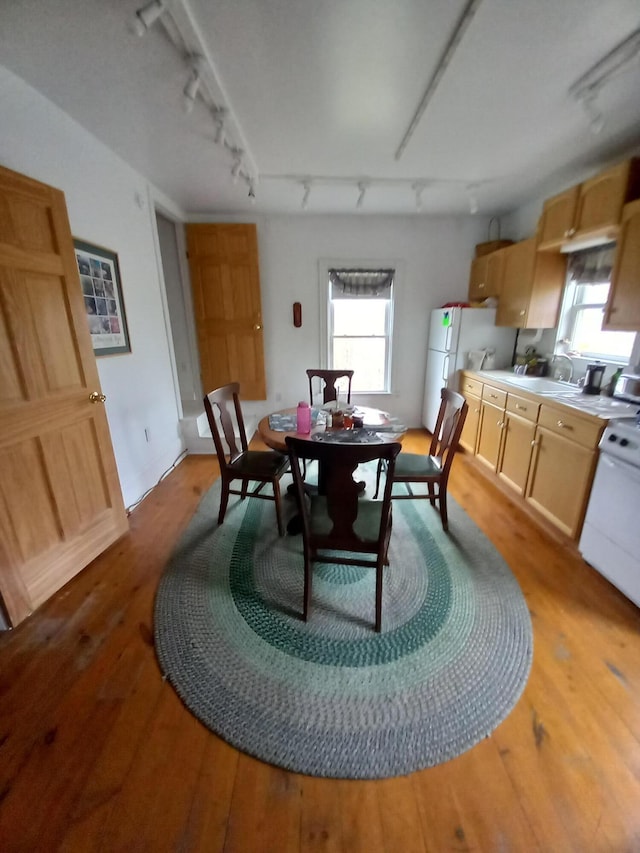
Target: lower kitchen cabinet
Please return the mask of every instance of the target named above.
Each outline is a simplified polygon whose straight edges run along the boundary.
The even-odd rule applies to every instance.
[[[502,449],[497,470],[497,474],[504,482],[524,496],[528,477],[536,427],[535,423],[507,411],[504,420]]]
[[[481,409],[481,403],[482,383],[476,380],[468,379],[463,379],[460,389],[466,400],[468,407],[467,415],[460,438],[460,445],[470,453],[475,454]]]
[[[575,413],[566,407],[541,402],[544,398],[531,394],[517,395],[463,373],[460,388],[467,398],[470,408],[480,408],[473,416],[467,440],[463,446],[472,454],[485,471],[491,470],[499,481],[549,523],[575,541],[579,538],[595,469],[598,442],[605,425],[602,419]]]
[[[596,461],[596,452],[543,427],[537,426],[535,444],[526,493],[526,501],[571,538],[577,539],[581,529]]]

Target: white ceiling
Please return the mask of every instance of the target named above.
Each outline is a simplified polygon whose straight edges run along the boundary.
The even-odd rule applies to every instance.
[[[576,81],[640,26],[639,0],[481,0],[399,159],[396,154],[469,0],[214,0],[168,0],[168,12],[139,39],[127,26],[144,0],[2,0],[0,7],[0,61],[72,116],[183,208],[190,213],[301,212],[304,178],[311,179],[308,212],[415,213],[414,182],[424,182],[423,213],[469,213],[472,194],[481,214],[503,213],[529,200],[555,174],[596,165],[640,144],[640,62],[638,58],[603,87],[596,104],[606,120],[600,134],[591,133],[586,111],[568,92]],[[199,98],[190,115],[182,110],[182,91],[188,75],[185,53],[201,52],[207,59],[202,90],[210,106]],[[211,105],[227,107],[226,144],[216,144]],[[232,147],[244,149],[241,170],[247,180],[232,181]],[[255,207],[248,200],[248,178],[255,178]],[[361,181],[368,186],[360,209],[356,205]]]

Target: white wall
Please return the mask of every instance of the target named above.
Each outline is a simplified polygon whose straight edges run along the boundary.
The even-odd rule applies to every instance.
[[[0,66],[0,101],[1,105],[0,164],[64,190],[73,236],[104,246],[118,254],[132,353],[97,358],[101,388],[107,397],[106,408],[124,500],[127,507],[139,499],[159,478],[182,451],[170,355],[165,326],[163,299],[158,270],[153,203],[156,198],[167,210],[176,210],[171,201],[160,196],[144,179],[74,121],[28,85]],[[149,430],[150,442],[145,441],[145,427]]]
[[[399,272],[395,300],[394,333],[393,395],[354,398],[361,404],[387,408],[409,426],[420,426],[427,344],[428,318],[431,309],[449,301],[465,301],[468,295],[469,268],[476,244],[486,238],[487,220],[475,217],[445,218],[425,216],[316,216],[303,213],[291,216],[256,216],[259,248],[268,401],[260,403],[243,403],[245,411],[261,416],[271,410],[295,405],[298,400],[309,398],[305,368],[321,366],[320,311],[318,264],[322,259],[397,263]],[[214,215],[193,217],[193,221],[250,221],[236,217]],[[302,328],[293,327],[292,306],[297,300],[302,303]]]

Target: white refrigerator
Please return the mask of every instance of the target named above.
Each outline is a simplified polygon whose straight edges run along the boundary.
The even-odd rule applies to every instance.
[[[455,307],[432,310],[429,331],[422,423],[430,432],[434,430],[441,399],[440,392],[444,386],[457,391],[459,387],[458,371],[468,367],[469,353],[487,349],[495,351],[490,364],[492,370],[511,366],[516,336],[516,329],[495,326],[496,310],[491,308],[471,308]],[[490,365],[482,365],[485,370]]]

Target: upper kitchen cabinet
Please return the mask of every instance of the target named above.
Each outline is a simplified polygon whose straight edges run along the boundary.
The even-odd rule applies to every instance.
[[[625,161],[545,201],[539,222],[537,235],[539,251],[558,251],[563,247],[577,246],[586,241],[609,241],[617,238],[624,204],[640,196],[640,158],[635,158]]]
[[[612,275],[609,297],[604,316],[603,329],[610,330],[633,331],[640,330],[640,199],[624,206]]]
[[[468,297],[470,301],[480,301],[488,297],[498,297],[501,293],[504,250],[499,250],[475,258],[472,262],[470,276]]]
[[[502,289],[496,316],[496,325],[518,328],[553,328],[557,324],[562,292],[566,274],[566,255],[551,253],[537,253],[537,239],[529,238],[503,250]]]

